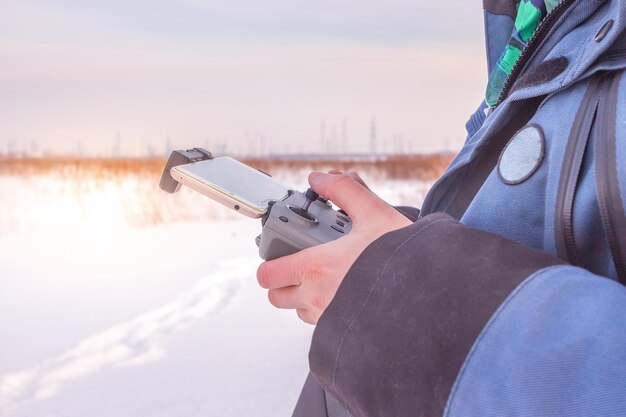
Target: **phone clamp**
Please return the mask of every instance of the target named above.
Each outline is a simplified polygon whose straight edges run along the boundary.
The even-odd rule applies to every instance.
[[[161,189],[169,193],[176,193],[182,185],[172,177],[170,173],[172,167],[207,160],[213,159],[213,155],[208,151],[202,148],[193,148],[188,150],[176,150],[172,152],[168,160],[161,177],[160,184],[159,183]]]

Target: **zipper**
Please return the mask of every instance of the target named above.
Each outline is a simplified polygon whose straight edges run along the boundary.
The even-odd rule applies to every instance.
[[[535,53],[538,47],[545,36],[554,26],[557,21],[563,14],[576,0],[560,0],[541,22],[527,43],[511,70],[505,81],[495,106],[487,108],[484,114],[488,115],[507,98],[515,82],[528,62]]]
[[[598,107],[606,79],[605,74],[600,74],[592,79],[583,98],[573,123],[565,151],[557,195],[555,214],[555,242],[558,256],[574,265],[580,266],[580,257],[576,246],[573,221],[574,213],[574,205],[580,173],[592,127],[597,116]]]

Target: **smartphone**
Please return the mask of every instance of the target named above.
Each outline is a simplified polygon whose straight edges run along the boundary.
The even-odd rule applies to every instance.
[[[267,212],[270,201],[278,201],[285,198],[291,188],[276,181],[269,175],[251,167],[231,157],[224,156],[198,162],[171,167],[170,174],[175,180],[216,201],[249,217],[260,218]]]

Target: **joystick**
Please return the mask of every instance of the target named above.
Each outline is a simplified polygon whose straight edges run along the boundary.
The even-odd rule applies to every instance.
[[[309,209],[312,203],[317,200],[319,196],[316,192],[309,188],[304,195],[306,199],[305,203],[301,207],[295,206],[289,206],[290,210],[300,216],[312,222],[316,222],[317,220],[310,212],[309,214]]]
[[[308,189],[305,194],[306,201],[302,208],[303,208],[304,211],[308,211],[309,208],[312,202],[317,200],[319,198],[319,194],[316,193],[312,188],[308,188]]]
[[[261,258],[269,260],[292,254],[306,248],[334,240],[348,233],[351,228],[351,222],[348,216],[343,214],[332,208],[330,203],[310,188],[305,193],[292,191],[285,199],[269,204],[268,211],[262,220],[263,229],[261,235],[256,240]]]

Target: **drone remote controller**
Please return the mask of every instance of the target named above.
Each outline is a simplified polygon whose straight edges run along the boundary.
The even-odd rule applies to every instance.
[[[256,239],[261,259],[270,260],[295,253],[303,249],[334,240],[347,234],[351,229],[352,224],[350,219],[344,211],[332,209],[332,204],[309,188],[305,193],[290,190],[285,197],[277,201],[270,201],[262,218],[262,232]],[[214,159],[211,153],[201,148],[194,148],[186,151],[181,150],[173,151],[166,165],[161,178],[160,187],[168,193],[174,193],[180,189],[180,183],[184,178],[173,179],[172,168],[181,165],[193,164]],[[194,189],[228,206],[222,199],[218,199],[211,193],[205,193],[201,187]],[[251,170],[251,168],[238,163],[240,167],[235,169]],[[274,181],[263,173],[265,181]],[[239,205],[229,206],[239,211]],[[263,182],[271,187],[271,183]]]

